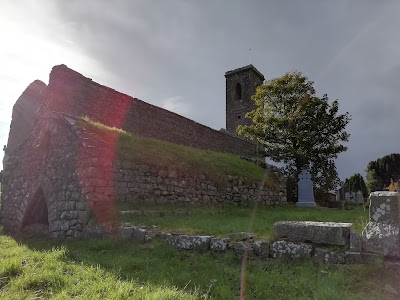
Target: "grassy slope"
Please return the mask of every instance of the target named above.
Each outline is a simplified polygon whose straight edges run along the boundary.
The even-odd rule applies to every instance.
[[[271,174],[265,174],[265,170],[254,164],[241,159],[234,155],[230,154],[196,149],[163,141],[137,136],[119,129],[109,127],[100,123],[94,122],[87,118],[83,118],[78,125],[91,131],[93,137],[105,141],[113,141],[117,140],[117,149],[120,158],[128,158],[139,163],[145,163],[156,164],[163,167],[169,168],[173,168],[185,173],[203,174],[211,178],[219,181],[223,180],[226,175],[245,177],[253,182],[259,182],[263,181],[265,176],[271,176]],[[268,177],[267,180],[273,180],[273,178]]]
[[[28,240],[22,245],[13,239],[0,234],[0,299],[31,299],[35,298],[68,299],[74,297],[79,299],[236,299],[239,293],[242,259],[232,253],[205,253],[186,251],[177,251],[157,240],[150,244],[139,245],[131,241],[105,240],[89,241],[64,241],[62,246],[60,241]],[[361,266],[323,265],[312,261],[298,262],[249,260],[245,269],[246,291],[247,299],[395,299],[400,278],[399,270],[375,266]]]
[[[169,216],[160,217],[152,216],[147,216],[123,217],[122,221],[137,225],[157,225],[159,229],[176,231],[180,232],[202,234],[210,234],[220,236],[225,236],[228,234],[240,232],[249,232],[256,233],[260,238],[273,239],[273,223],[284,220],[297,221],[317,221],[346,222],[353,223],[356,231],[360,233],[367,223],[368,217],[368,212],[360,208],[348,210],[334,210],[323,208],[309,208],[297,207],[293,205],[288,205],[281,207],[258,207],[254,209],[250,208],[230,207],[219,208],[211,207],[180,207],[174,209],[180,211],[189,211],[193,213],[189,215]],[[125,204],[122,209],[137,209],[152,210],[154,208]],[[166,206],[162,208],[156,206],[154,210],[160,210],[171,211],[171,207]]]

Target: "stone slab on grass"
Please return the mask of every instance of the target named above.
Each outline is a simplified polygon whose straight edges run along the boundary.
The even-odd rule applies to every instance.
[[[277,241],[273,243],[272,243],[270,247],[270,252],[273,258],[287,257],[290,258],[310,258],[313,251],[313,246],[308,244],[299,244],[291,242],[285,241]]]
[[[301,242],[311,242],[315,244],[340,245],[340,246],[349,245],[350,237],[350,233],[355,231],[352,223],[319,222],[305,221],[282,221],[274,224],[275,239],[288,238],[292,241]]]
[[[190,250],[194,249],[207,250],[210,248],[210,243],[212,236],[200,236],[180,235],[171,235],[173,236],[167,237],[167,242],[174,247],[178,249],[185,250]]]

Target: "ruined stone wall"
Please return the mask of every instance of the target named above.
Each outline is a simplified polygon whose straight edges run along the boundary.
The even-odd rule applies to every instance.
[[[244,178],[228,176],[222,185],[218,182],[201,174],[197,175],[180,173],[174,166],[165,167],[155,163],[139,164],[126,159],[121,160],[115,149],[118,137],[115,132],[98,139],[91,131],[79,126],[73,118],[54,113],[48,113],[41,121],[31,136],[11,153],[4,162],[4,176],[2,186],[2,204],[4,228],[7,232],[16,233],[38,222],[48,226],[49,236],[54,237],[79,237],[85,228],[100,225],[111,232],[116,229],[118,222],[117,201],[126,201],[139,203],[166,204],[188,203],[196,205],[207,204],[225,204],[248,205],[256,201],[262,205],[278,205],[286,203],[286,193],[283,181],[275,187],[271,187],[250,183]],[[42,215],[47,213],[47,219],[36,219],[29,211],[37,211],[37,215]]]
[[[243,139],[238,139],[233,136],[217,131],[171,112],[115,91],[110,88],[98,84],[61,64],[61,66],[54,67],[50,75],[49,85],[46,92],[46,108],[51,111],[64,112],[74,116],[88,116],[94,120],[107,125],[123,129],[136,134],[201,149],[232,153],[247,156],[254,156],[257,151],[257,146],[251,142]]]
[[[46,86],[42,81],[36,80],[28,86],[13,106],[12,121],[10,127],[9,137],[7,146],[10,151],[24,141],[31,133],[33,129],[36,125],[38,121],[38,116],[37,112],[42,103]]]

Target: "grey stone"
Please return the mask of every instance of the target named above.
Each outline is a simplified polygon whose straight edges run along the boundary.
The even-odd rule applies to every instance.
[[[238,241],[240,242],[232,243],[229,245],[229,249],[233,250],[235,253],[242,254],[250,254],[250,252],[252,252],[251,246],[249,242],[243,241]]]
[[[325,263],[332,264],[344,264],[345,262],[345,253],[336,253],[324,248],[315,248],[314,257],[319,260]]]
[[[348,264],[362,264],[363,262],[362,257],[360,252],[350,252],[350,251],[345,253],[345,263]]]
[[[357,233],[355,232],[351,232],[350,235],[350,251],[355,252],[361,252],[362,250],[362,240],[361,236]]]
[[[301,244],[285,241],[275,241],[277,242],[272,243],[270,247],[270,252],[272,257],[275,258],[285,257],[292,258],[298,258],[302,259],[306,258],[310,258],[313,251],[313,247],[312,245],[300,243]]]
[[[298,177],[299,178],[298,185],[298,201],[295,206],[309,207],[313,207],[317,205],[316,204],[314,200],[313,188],[313,184],[311,180],[310,175],[307,170],[302,170]]]
[[[120,227],[119,228],[118,237],[122,239],[129,239],[133,237],[134,229],[134,228],[130,226],[131,227],[122,226]]]
[[[145,242],[146,230],[138,227],[133,227],[133,236],[132,234],[133,239],[139,242],[139,243],[143,243]]]
[[[293,241],[300,242],[311,242],[316,244],[339,245],[348,245],[350,241],[350,232],[355,231],[352,223],[317,222],[305,221],[282,221],[274,224],[275,239],[288,238]]]
[[[269,256],[270,248],[270,243],[266,241],[255,241],[252,246],[254,254],[258,256],[264,257],[268,257]]]
[[[228,238],[211,238],[210,241],[210,249],[214,251],[226,251],[228,247],[230,239]]]
[[[373,192],[370,196],[369,221],[362,234],[362,245],[365,252],[373,253],[393,257],[400,257],[400,223],[399,219],[400,201],[400,193],[396,192]]]
[[[205,250],[209,249],[210,246],[211,236],[196,236],[182,235],[178,235],[171,239],[167,239],[168,243],[169,243],[173,246],[178,249],[187,250],[196,249]]]

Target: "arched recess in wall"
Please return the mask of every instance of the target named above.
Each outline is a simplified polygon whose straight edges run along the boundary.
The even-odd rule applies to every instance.
[[[44,194],[42,189],[38,188],[34,195],[29,202],[25,210],[25,211],[21,228],[22,229],[27,226],[35,224],[49,225],[48,218],[48,211],[47,202]]]
[[[236,83],[235,87],[234,91],[235,89],[235,100],[241,99],[242,97],[242,87],[240,83],[238,83],[240,82]]]

